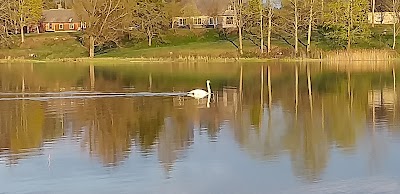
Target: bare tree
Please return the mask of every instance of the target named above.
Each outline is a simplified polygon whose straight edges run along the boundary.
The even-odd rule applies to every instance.
[[[375,21],[375,0],[371,0],[372,2],[371,1],[372,7],[372,27],[374,27]]]
[[[239,42],[239,54],[242,55],[243,53],[243,38],[242,34],[243,26],[243,20],[242,16],[243,6],[243,0],[231,0],[231,4],[233,5],[236,21],[236,25],[238,30]]]
[[[264,10],[263,1],[261,0],[259,0],[260,21],[260,52],[263,53],[264,53],[264,33],[263,29],[264,23],[263,21],[264,13],[263,14]]]
[[[295,38],[295,55],[299,54],[298,53],[298,34],[299,24],[298,20],[299,16],[298,15],[298,0],[292,0],[294,11],[294,24],[295,36],[294,40]]]
[[[13,36],[16,32],[17,28],[16,24],[18,24],[19,19],[15,19],[17,18],[17,10],[16,8],[17,2],[12,0],[5,0],[0,2],[0,47],[3,46],[9,46],[14,43],[13,42]]]
[[[272,1],[273,0],[268,0],[267,4],[268,14],[268,28],[267,43],[267,47],[268,51],[266,52],[271,53],[271,41],[272,25],[272,19],[273,15],[274,5]]]
[[[309,11],[308,26],[307,43],[307,53],[310,53],[311,49],[311,42],[312,28],[314,17],[313,18],[314,14],[314,8],[313,10],[314,6],[315,0],[309,0]]]
[[[152,46],[152,42],[153,38],[157,36],[164,31],[169,27],[165,7],[163,2],[159,0],[150,1],[148,0],[138,0],[137,5],[133,13],[133,24],[136,28],[137,32],[141,33],[146,35],[148,42],[148,46]]]
[[[127,30],[131,20],[128,17],[131,12],[132,6],[136,5],[128,0],[73,0],[73,6],[81,20],[87,24],[87,28],[84,29],[84,33],[89,39],[89,57],[94,57],[95,46],[99,46],[108,43],[112,42],[117,44],[120,39]]]

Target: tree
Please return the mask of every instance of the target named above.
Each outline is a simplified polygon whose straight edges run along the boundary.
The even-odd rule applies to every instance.
[[[264,24],[263,20],[264,14],[263,15],[264,10],[263,1],[261,0],[259,0],[259,11],[260,15],[259,13],[260,21],[260,39],[261,37],[260,44],[260,52],[263,53],[264,51],[264,33],[263,28]]]
[[[328,10],[324,13],[324,35],[328,38],[334,41],[334,43],[341,46],[345,46],[347,41],[347,49],[350,49],[352,42],[356,42],[370,37],[370,31],[367,25],[368,25],[367,19],[365,16],[368,12],[368,0],[339,0],[335,1],[331,1],[327,3]]]
[[[242,28],[246,38],[253,42],[254,43],[258,46],[260,46],[260,50],[262,54],[263,52],[263,35],[264,37],[263,30],[263,22],[262,18],[263,14],[263,8],[260,0],[249,0],[245,7],[244,5],[243,12],[243,28]],[[257,43],[259,40],[260,44]],[[253,39],[255,38],[256,40]]]
[[[54,0],[43,0],[43,9],[46,10],[51,9],[55,9],[57,6]]]
[[[313,7],[314,9],[315,0],[308,0],[309,6],[309,11],[308,26],[307,43],[307,53],[310,53],[311,49],[311,42],[312,28],[314,20],[314,11]]]
[[[19,20],[19,24],[21,39],[21,43],[24,43],[25,39],[24,34],[24,27],[27,27],[27,31],[29,31],[29,26],[32,25],[36,25],[36,26],[38,30],[38,23],[41,18],[42,14],[42,0],[18,0],[18,4],[16,7]]]
[[[239,54],[242,55],[243,53],[243,36],[242,38],[243,20],[242,16],[243,8],[243,0],[231,0],[231,5],[233,6],[234,10],[235,17],[236,21],[236,25],[238,30],[239,42]]]
[[[89,40],[89,57],[94,57],[95,51],[95,47],[100,46],[111,43],[117,44],[123,36],[127,30],[131,21],[129,17],[134,5],[128,0],[73,0],[73,6],[79,17],[87,24],[87,28],[84,30],[85,38]]]
[[[267,18],[268,16],[268,30],[267,35],[268,33],[267,38],[267,50],[268,48],[267,52],[270,53],[271,53],[271,41],[272,25],[272,20],[274,13],[274,4],[272,0],[268,0],[266,5],[268,6],[266,7],[268,11]]]
[[[134,26],[137,26],[137,30],[138,32],[146,35],[148,42],[148,46],[152,46],[152,42],[153,38],[159,36],[163,31],[167,30],[169,21],[168,21],[164,4],[161,0],[138,0],[137,5],[133,13],[134,22]]]
[[[295,55],[297,55],[299,51],[299,32],[301,25],[302,20],[299,19],[301,14],[300,13],[301,4],[302,2],[298,0],[282,0],[282,9],[278,11],[279,15],[278,24],[280,32],[284,34],[284,35],[278,35],[286,42],[292,45],[293,46]],[[284,36],[285,35],[290,37],[288,38],[292,38],[294,43],[290,43]]]
[[[10,6],[9,2],[5,1],[1,1],[3,2],[0,2],[0,43],[1,45],[5,45],[10,42],[9,41],[11,37],[10,35],[11,19],[11,11],[9,6]]]

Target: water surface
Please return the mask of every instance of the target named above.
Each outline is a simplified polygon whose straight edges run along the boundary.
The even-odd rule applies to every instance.
[[[397,91],[400,69],[395,63],[364,63],[310,64],[280,63],[248,64],[178,64],[131,64],[107,65],[68,63],[46,64],[0,64],[0,193],[217,193],[400,193],[400,173],[398,166],[400,159],[400,128]],[[184,96],[185,92],[197,88],[206,88],[205,83],[207,79],[211,80],[212,97],[199,100]]]

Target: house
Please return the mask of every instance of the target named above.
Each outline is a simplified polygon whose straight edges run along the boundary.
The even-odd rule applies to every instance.
[[[227,28],[236,28],[236,15],[233,6],[229,5],[226,5],[226,8],[221,11],[220,13],[215,15],[216,16],[211,16],[204,12],[201,12],[201,15],[193,16],[187,16],[189,17],[182,16],[178,17],[174,17],[172,23],[172,28]]]
[[[398,16],[396,16],[396,13],[392,12],[374,12],[374,24],[391,24],[398,23]],[[372,12],[369,12],[368,15],[368,23],[372,24]]]
[[[63,8],[59,5],[58,9],[54,9],[46,10],[43,11],[43,15],[41,23],[41,31],[46,32],[75,32],[86,28],[86,27],[85,23],[81,22],[78,17],[72,9],[65,9]]]

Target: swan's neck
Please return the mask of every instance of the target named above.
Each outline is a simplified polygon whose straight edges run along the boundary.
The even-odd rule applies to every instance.
[[[210,82],[207,82],[207,89],[209,94],[211,94],[211,91]]]

